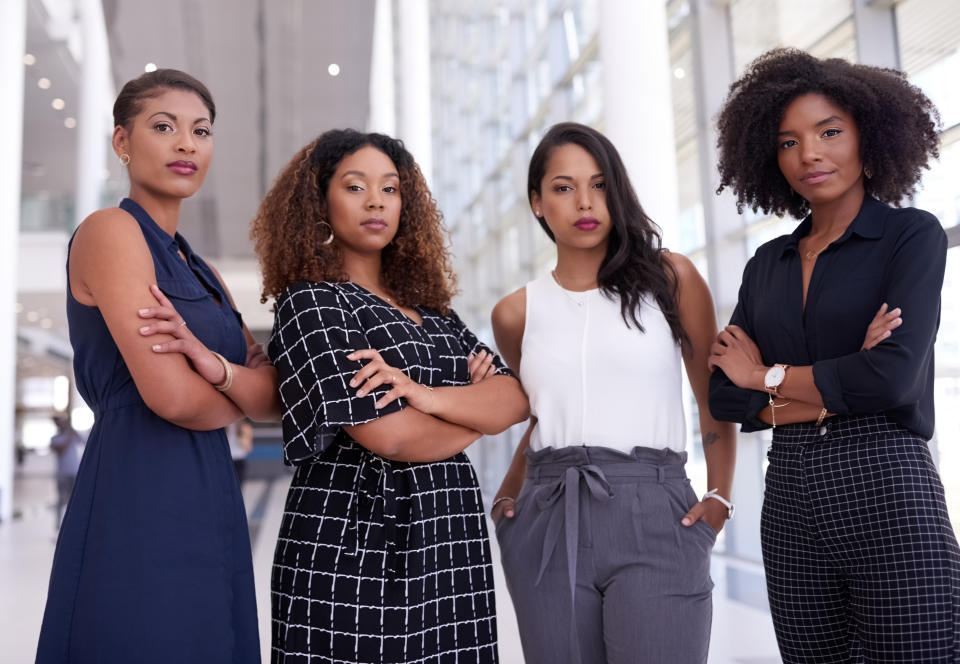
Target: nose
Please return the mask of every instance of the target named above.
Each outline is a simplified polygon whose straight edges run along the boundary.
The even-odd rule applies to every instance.
[[[811,163],[821,161],[821,156],[819,146],[816,141],[804,141],[801,145],[801,159],[806,163]]]
[[[184,153],[192,153],[196,151],[196,144],[192,132],[186,132],[181,134],[179,140],[177,148],[178,151]]]
[[[367,203],[368,208],[373,209],[381,209],[384,207],[382,198],[382,194],[376,186],[370,190],[370,192]]]
[[[584,188],[579,190],[577,199],[578,209],[582,211],[588,210],[592,207],[590,199],[590,188]]]

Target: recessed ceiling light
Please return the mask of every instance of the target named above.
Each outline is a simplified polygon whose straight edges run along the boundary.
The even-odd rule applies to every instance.
[[[144,71],[148,73],[153,72],[157,70],[157,66],[154,62],[150,62],[145,65],[144,70]]]
[[[31,310],[26,313],[26,317],[29,322],[36,322],[40,317],[39,313],[35,311]]]
[[[340,71],[340,66],[335,63],[331,63],[328,67],[328,71],[329,75],[335,77],[339,75]]]
[[[63,99],[59,98],[54,98],[51,102],[51,106],[56,110],[61,110],[65,107],[65,103]]]
[[[681,67],[676,67],[673,72],[676,79],[682,79],[684,78],[686,74],[685,70]]]
[[[37,84],[39,88],[45,90],[51,87],[51,80],[45,77],[41,77],[43,78],[38,79]]]
[[[73,129],[77,126],[77,122],[75,118],[71,117],[66,117],[64,120],[64,126],[69,129]]]
[[[53,323],[52,319],[48,318],[43,318],[40,323],[42,328],[47,329],[48,329],[52,328],[53,324]]]
[[[27,53],[23,57],[23,63],[28,66],[33,66],[36,62],[36,58],[33,54]]]

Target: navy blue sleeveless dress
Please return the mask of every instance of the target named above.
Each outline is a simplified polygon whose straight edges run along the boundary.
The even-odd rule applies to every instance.
[[[98,308],[77,303],[67,286],[67,311],[78,390],[96,416],[57,543],[37,657],[37,663],[218,663],[261,662],[250,544],[244,507],[224,431],[192,431],[173,424],[154,414],[143,401]],[[137,220],[153,257],[158,284],[201,342],[236,364],[244,364],[246,351],[240,320],[214,274],[179,234],[169,237],[136,202],[126,199],[119,206]],[[222,307],[210,295],[217,292]]]

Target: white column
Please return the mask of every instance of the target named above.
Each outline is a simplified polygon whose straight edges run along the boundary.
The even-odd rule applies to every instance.
[[[664,229],[666,247],[674,236],[678,205],[678,190],[665,1],[661,0],[600,0],[599,48],[602,70],[605,132],[622,156],[641,203],[649,216]]]
[[[396,132],[396,124],[393,22],[392,0],[376,0],[374,24],[369,97],[370,105],[368,131],[382,133],[393,136]]]
[[[431,77],[429,11],[427,0],[403,0],[401,10],[397,15],[398,20],[399,68],[400,102],[398,130],[398,137],[403,140],[417,162],[428,182],[432,182],[431,99],[430,81]]]
[[[0,357],[5,358],[0,364],[0,521],[8,521],[12,518],[14,438],[16,328],[15,304],[17,297],[17,253],[20,218],[23,122],[24,88],[24,56],[26,33],[26,0],[3,0],[0,4],[0,80],[7,95],[0,107],[0,125],[6,133],[6,148],[0,152]]]
[[[111,86],[110,79],[108,45],[101,0],[82,0],[80,7],[83,48],[83,59],[81,65],[79,112],[77,120],[77,158],[75,204],[75,225],[101,206],[101,197],[106,167],[107,146],[111,128],[111,123],[108,106]]]
[[[895,16],[895,0],[853,0],[853,14],[855,29],[858,61],[862,64],[896,69],[900,69],[899,47],[897,36]]]

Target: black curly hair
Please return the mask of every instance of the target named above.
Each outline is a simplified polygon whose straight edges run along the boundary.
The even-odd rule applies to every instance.
[[[930,159],[938,157],[940,118],[935,106],[921,90],[908,82],[904,73],[894,70],[856,64],[837,58],[821,60],[797,49],[781,48],[766,52],[751,63],[744,74],[731,85],[727,99],[717,118],[720,182],[717,193],[728,187],[736,194],[738,211],[742,213],[745,206],[779,216],[788,213],[799,219],[809,212],[808,201],[794,194],[779,169],[777,157],[777,134],[786,107],[795,99],[809,93],[821,94],[852,115],[860,134],[860,160],[873,177],[863,179],[866,193],[888,204],[896,205],[913,191]]]

